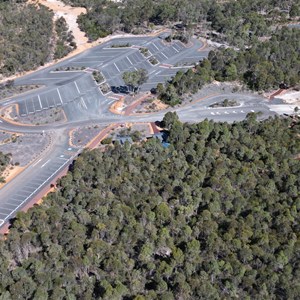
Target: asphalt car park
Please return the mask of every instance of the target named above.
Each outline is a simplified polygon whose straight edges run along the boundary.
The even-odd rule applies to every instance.
[[[78,100],[92,90],[97,89],[97,86],[91,75],[87,74],[77,80],[71,82],[66,84],[52,89],[34,96],[25,97],[25,99],[21,99],[18,103],[19,107],[19,112],[21,116],[25,116],[46,109],[62,106],[70,102]]]
[[[185,70],[185,67],[165,69],[165,65],[174,66],[175,63],[187,59],[192,62],[196,62],[203,58],[203,54],[197,50],[203,45],[199,40],[194,40],[194,44],[189,47],[189,48],[179,41],[175,41],[168,43],[158,37],[142,37],[140,38],[119,38],[91,49],[79,55],[58,64],[54,67],[38,72],[38,76],[30,75],[21,80],[21,83],[37,81],[46,86],[40,91],[34,91],[27,96],[17,99],[20,115],[24,116],[50,108],[62,106],[66,113],[67,118],[73,120],[80,119],[104,112],[111,100],[107,100],[110,94],[103,95],[94,79],[92,75],[93,71],[100,71],[104,77],[104,82],[115,89],[114,93],[128,93],[125,86],[122,76],[124,72],[137,70],[142,68],[148,72],[148,81],[142,86],[141,90],[146,91],[156,87],[158,83],[164,83],[177,73],[180,69]],[[83,69],[79,71],[64,72],[56,71],[61,69],[65,70],[74,67]],[[149,55],[142,54],[140,48],[147,48]],[[150,57],[156,58],[157,63],[150,62]],[[128,45],[129,47],[118,47],[118,45]]]
[[[14,192],[10,192],[8,196],[0,200],[0,224],[7,220],[29,200],[33,198],[52,178],[54,178],[57,173],[70,163],[72,159],[76,153],[76,149],[70,148],[68,150],[55,157],[44,162],[37,162],[31,166],[35,167],[35,165],[38,169],[29,181],[24,175],[23,181],[24,185],[21,189],[16,188]]]

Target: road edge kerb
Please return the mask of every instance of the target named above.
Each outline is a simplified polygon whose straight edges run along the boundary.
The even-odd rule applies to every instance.
[[[107,136],[110,131],[120,126],[121,125],[117,123],[113,123],[108,126],[100,131],[91,141],[86,144],[84,148],[87,148],[92,150],[96,148],[103,139]]]

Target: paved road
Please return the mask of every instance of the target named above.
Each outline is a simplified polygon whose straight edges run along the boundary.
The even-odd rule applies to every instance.
[[[50,182],[52,178],[71,162],[78,153],[78,149],[68,146],[68,137],[67,133],[60,130],[56,134],[51,146],[44,152],[42,156],[38,159],[13,180],[4,186],[0,191],[0,227],[9,219],[14,216],[16,212],[20,209],[35,196],[37,195],[40,190]]]
[[[207,56],[207,50],[198,51],[204,44],[198,40],[194,40],[191,47],[187,48],[180,42],[166,44],[158,37],[145,37],[141,38],[133,37],[134,38],[115,39],[55,65],[15,80],[15,84],[36,84],[43,85],[42,88],[1,102],[1,107],[15,103],[19,104],[19,113],[24,116],[54,107],[62,107],[68,119],[67,123],[38,126],[24,126],[8,123],[0,118],[0,129],[23,133],[42,132],[53,132],[55,137],[50,147],[29,167],[0,190],[0,227],[37,194],[43,188],[48,185],[58,172],[71,162],[82,149],[70,147],[68,140],[68,132],[73,128],[92,124],[107,125],[114,123],[135,122],[150,122],[162,119],[166,111],[138,116],[126,116],[113,114],[108,109],[114,100],[111,93],[103,95],[92,76],[93,70],[101,71],[110,86],[116,87],[124,85],[122,78],[122,72],[142,68],[146,69],[149,75],[148,81],[141,87],[143,91],[149,90],[160,82],[164,82],[174,76],[178,70],[188,68],[184,66],[177,68],[170,68],[165,66],[180,64],[191,64],[197,62]],[[261,97],[253,95],[224,94],[208,97],[204,100],[176,109],[181,120],[188,122],[197,122],[206,118],[230,122],[243,120],[248,113],[262,111],[264,118],[275,114],[276,109],[270,110],[271,106]],[[240,106],[232,108],[209,108],[211,104],[226,99],[239,99]],[[151,55],[158,61],[158,65],[152,65],[148,59],[141,54],[139,47],[146,47]],[[69,68],[81,68],[84,70],[69,72],[55,71]],[[124,45],[129,43],[130,47],[116,48],[111,48],[112,45]],[[284,111],[286,107],[281,107],[279,111]]]

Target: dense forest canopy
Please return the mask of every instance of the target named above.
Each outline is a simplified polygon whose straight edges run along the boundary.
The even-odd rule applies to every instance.
[[[159,141],[154,139],[140,145],[116,145],[105,152],[97,150],[84,152],[75,162],[70,172],[60,181],[58,190],[47,197],[42,204],[31,209],[27,213],[19,212],[6,240],[0,243],[0,292],[3,299],[192,299],[297,299],[300,294],[300,176],[300,161],[295,159],[300,152],[299,118],[291,126],[291,119],[276,118],[258,122],[254,113],[250,114],[245,121],[231,124],[214,122],[206,120],[197,124],[181,124],[176,114],[168,113],[163,120],[163,126],[170,130],[169,136],[170,148],[163,148]]]
[[[53,27],[53,18],[54,14],[44,6],[40,5],[38,6],[26,3],[26,1],[19,1],[11,0],[0,2],[0,80],[2,75],[4,77],[21,72],[35,69],[54,58],[61,58],[67,54],[76,47],[75,43],[64,18],[57,19]]]
[[[49,46],[53,28],[52,20],[53,14],[48,9],[43,6],[37,7],[33,5],[29,5],[15,1],[0,2],[0,74],[7,76],[12,74],[37,68],[39,66],[44,64],[49,58],[51,48]]]
[[[87,8],[87,14],[83,15],[79,18],[79,22],[81,29],[85,31],[91,40],[104,36],[117,30],[123,30],[129,32],[135,31],[140,27],[147,26],[151,23],[157,25],[168,25],[173,22],[181,22],[187,25],[202,24],[202,29],[212,30],[216,32],[219,40],[225,40],[231,44],[242,46],[250,44],[259,37],[267,36],[275,29],[274,25],[286,22],[290,18],[299,17],[300,6],[299,1],[259,0],[249,1],[245,0],[233,1],[183,0],[157,0],[153,1],[143,0],[129,0],[118,2],[107,0],[62,0],[66,3],[76,6],[83,6]]]

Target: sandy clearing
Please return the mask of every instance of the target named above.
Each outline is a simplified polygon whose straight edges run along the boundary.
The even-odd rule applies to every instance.
[[[291,91],[286,93],[282,95],[278,95],[277,97],[274,98],[278,98],[284,101],[284,102],[289,104],[300,105],[300,91]]]
[[[77,18],[81,13],[85,14],[86,13],[86,9],[81,7],[72,7],[63,3],[63,2],[56,0],[29,0],[29,3],[40,4],[41,4],[47,7],[52,10],[53,10],[56,19],[60,17],[64,17],[69,27],[69,28],[73,33],[77,46],[87,44],[88,40],[88,39],[83,31],[81,31],[77,23]]]
[[[0,189],[6,184],[9,182],[25,169],[25,167],[15,166],[11,166],[13,165],[9,164],[3,173],[2,177],[3,176],[5,180],[5,182],[4,183],[0,183]]]

